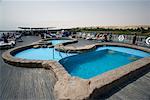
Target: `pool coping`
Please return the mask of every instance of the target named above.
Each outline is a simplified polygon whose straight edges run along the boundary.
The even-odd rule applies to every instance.
[[[57,77],[58,77],[58,81],[57,81],[54,89],[56,97],[59,99],[69,99],[74,100],[81,99],[91,99],[93,100],[97,95],[106,93],[107,92],[115,86],[116,86],[126,80],[130,77],[133,77],[140,73],[144,70],[149,70],[150,68],[150,57],[145,57],[147,58],[143,58],[128,64],[120,67],[116,69],[106,72],[102,74],[89,79],[82,79],[77,77],[71,76],[70,75],[60,64],[57,64],[58,68],[54,67],[58,70],[53,70]],[[71,50],[73,52],[79,52],[83,50],[86,51],[86,50],[96,48],[100,46],[114,46],[123,47],[127,47],[135,49],[140,50],[147,52],[150,52],[150,49],[134,45],[119,43],[112,43],[106,42],[104,43],[98,43],[84,47],[80,48],[68,48],[62,47],[66,49],[65,50],[64,52],[66,52],[67,49]],[[64,50],[64,49],[58,48],[57,49],[61,51]],[[51,66],[50,64],[51,68],[53,68],[52,64]],[[76,85],[71,85],[74,83]]]
[[[55,64],[49,64],[49,62],[47,62],[47,66],[51,66],[52,69],[56,75],[58,80],[55,85],[54,88],[55,97],[60,100],[64,99],[74,100],[92,99],[96,97],[94,96],[97,95],[103,94],[106,93],[114,87],[114,85],[117,86],[117,85],[122,83],[125,82],[125,78],[127,81],[128,77],[133,77],[138,74],[142,72],[144,70],[149,70],[150,68],[150,58],[143,58],[141,59],[136,61],[120,67],[116,69],[109,71],[95,77],[88,79],[83,79],[78,77],[70,76],[67,71],[63,68],[63,66],[58,63],[55,62]],[[98,93],[99,94],[96,94],[97,92],[94,91],[98,91]]]
[[[78,41],[76,39],[68,38],[49,38],[47,39],[43,39],[32,43],[28,45],[25,45],[13,48],[9,50],[8,50],[2,54],[2,57],[4,61],[5,62],[9,64],[17,67],[21,67],[34,68],[43,68],[42,63],[44,60],[30,60],[21,58],[17,58],[12,55],[14,55],[19,52],[30,48],[39,48],[44,47],[42,48],[46,47],[43,45],[47,45],[48,48],[52,48],[55,46],[53,45],[52,44],[47,42],[42,42],[44,41],[56,39],[58,40],[62,39],[64,39],[62,40],[67,39],[71,41],[67,41],[66,44],[75,43]],[[57,45],[62,45],[61,43]],[[53,60],[48,60],[51,61],[53,62]],[[45,61],[47,61],[46,59]]]
[[[65,69],[58,61],[48,60],[30,60],[12,57],[14,56],[12,55],[23,50],[28,49],[36,45],[38,45],[39,42],[35,42],[35,43],[28,45],[15,48],[9,50],[2,54],[2,57],[5,62],[19,67],[39,68],[42,68],[49,69],[53,71],[57,79],[57,81],[54,87],[54,91],[56,99],[69,99],[73,100],[82,99],[88,99],[95,98],[96,95],[102,94],[110,90],[112,87],[117,86],[117,84],[121,83],[126,79],[128,79],[128,77],[134,76],[138,74],[142,71],[146,69],[150,70],[150,57],[143,58],[128,64],[120,67],[116,69],[106,72],[102,74],[89,79],[82,79],[78,77],[71,76]],[[73,52],[78,51],[76,52],[84,51],[95,48],[101,46],[108,46],[106,45],[112,46],[116,46],[127,47],[140,50],[147,52],[150,52],[150,49],[148,48],[141,47],[134,45],[127,44],[121,43],[110,43],[106,42],[104,43],[97,43],[80,48],[71,48]],[[55,46],[59,51],[60,49],[59,47],[64,46],[65,49],[61,49],[64,50],[67,50],[64,45],[66,45],[62,43]],[[67,44],[73,43],[75,42],[73,41]]]
[[[89,45],[85,45],[87,46],[77,48],[72,46],[66,46],[62,45],[54,47],[57,49],[57,50],[63,52],[70,51],[70,53],[79,53],[83,51],[87,51],[95,49],[98,47],[103,46],[118,46],[119,48],[119,46],[123,47],[127,47],[135,49],[140,50],[147,52],[150,52],[150,49],[148,48],[143,47],[135,45],[128,44],[124,43],[108,42],[102,42],[100,43],[96,43]]]

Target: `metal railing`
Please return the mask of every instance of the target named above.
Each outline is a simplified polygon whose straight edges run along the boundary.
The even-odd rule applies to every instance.
[[[112,34],[111,41],[114,42],[118,42],[125,43],[132,44],[134,35],[122,35],[124,36],[124,40],[123,41],[119,41],[118,36],[119,38],[119,34]],[[140,46],[149,47],[150,47],[150,45],[146,44],[146,42],[147,36],[136,36],[136,43],[135,41],[136,45]],[[80,35],[78,32],[76,37],[81,37],[83,36],[81,35],[86,33],[81,33],[80,31]],[[95,35],[94,37],[96,37],[96,36],[95,33],[92,35]],[[108,37],[109,39],[109,34]],[[91,32],[91,34],[92,34],[92,33]]]
[[[119,42],[123,43],[134,44],[132,43],[133,41],[133,37],[135,36],[131,35],[124,35],[124,40],[123,41],[119,41],[118,37],[120,36],[118,35],[112,35],[112,40],[111,38],[112,42]],[[146,44],[146,38],[148,37],[144,36],[138,36],[137,35],[135,44],[139,46],[150,47],[150,45]]]
[[[54,51],[55,53],[55,48],[53,48],[53,59],[55,59],[55,54]]]
[[[68,54],[69,54],[71,50],[68,50],[66,53],[66,54],[68,58]]]

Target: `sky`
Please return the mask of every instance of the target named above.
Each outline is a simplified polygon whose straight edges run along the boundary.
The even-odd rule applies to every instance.
[[[150,0],[75,0],[23,0],[0,0],[0,30],[16,29],[16,28],[20,26],[27,27],[55,27],[60,28],[81,27],[98,26],[129,25],[150,25],[150,15],[149,11],[150,7]]]

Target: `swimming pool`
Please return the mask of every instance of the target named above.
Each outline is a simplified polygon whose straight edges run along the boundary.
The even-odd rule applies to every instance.
[[[33,47],[38,44],[33,45],[33,44],[25,46],[17,47],[6,52],[2,54],[2,56],[3,60],[7,63],[18,67],[35,68],[42,68],[52,70],[54,73],[57,80],[56,85],[55,83],[54,89],[57,94],[59,98],[64,99],[64,97],[69,99],[73,97],[78,97],[74,99],[83,99],[91,97],[91,95],[95,95],[95,93],[99,92],[99,94],[103,94],[116,86],[116,85],[121,84],[129,79],[128,77],[133,77],[138,76],[142,73],[149,69],[150,61],[150,52],[149,48],[146,48],[133,45],[118,43],[100,43],[92,46],[91,45],[91,51],[86,53],[78,54],[68,54],[64,54],[64,57],[59,57],[60,56],[59,52],[55,51],[56,52],[55,56],[59,56],[58,57],[58,59],[54,58],[53,57],[52,51],[55,50],[49,46],[48,47],[50,48],[41,48],[42,46],[39,48],[33,49]],[[78,94],[76,93],[70,95],[71,91],[80,91],[81,89],[84,90],[82,93],[78,92]],[[84,49],[80,48],[76,48],[75,51],[77,50],[81,51]],[[92,49],[94,47],[99,47],[95,50]],[[32,54],[32,53],[36,51],[35,55],[32,55]],[[89,47],[85,50],[89,51]],[[30,55],[26,55],[30,53],[31,53],[31,55]],[[106,64],[109,65],[111,66],[106,66]],[[130,49],[130,48],[134,48],[135,49]],[[24,58],[25,59],[20,59],[20,58]],[[89,80],[84,80],[84,79],[88,79]],[[101,64],[104,62],[105,64]],[[126,47],[128,48],[123,48]],[[51,61],[46,61],[49,60]],[[99,66],[102,65],[104,66]]]
[[[113,47],[110,46],[106,47],[101,47],[96,50],[93,52],[86,53],[78,55],[65,58],[59,61],[64,67],[68,72],[70,74],[73,76],[82,77],[80,78],[88,79],[103,73],[117,68],[121,66],[125,65],[132,62],[144,57],[149,57],[150,55],[150,54],[142,51],[128,48],[120,47]]]
[[[58,45],[56,44],[67,42],[71,40],[50,40],[47,42],[52,42],[53,45]]]
[[[15,57],[20,58],[32,60],[52,60],[59,61],[59,63],[63,65],[63,66],[67,71],[70,75],[80,77],[86,79],[88,79],[103,73],[108,71],[111,70],[115,69],[119,67],[127,64],[137,60],[141,58],[148,57],[150,57],[150,54],[146,52],[134,49],[122,47],[119,47],[108,46],[104,47],[100,47],[93,51],[85,53],[80,54],[74,53],[68,53],[68,54],[61,52],[58,51],[53,48],[33,48],[22,51],[16,54]]]

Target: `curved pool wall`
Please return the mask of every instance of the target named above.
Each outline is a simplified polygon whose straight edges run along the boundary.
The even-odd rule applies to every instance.
[[[79,42],[75,39],[67,38],[63,37],[65,38],[53,38],[43,39],[35,42],[31,44],[17,47],[13,48],[9,50],[8,50],[2,54],[2,57],[4,61],[5,62],[11,65],[13,65],[17,67],[21,67],[34,68],[43,68],[42,63],[44,60],[45,59],[41,60],[37,60],[39,59],[41,58],[39,56],[38,59],[36,60],[25,58],[20,57],[19,59],[19,57],[15,57],[16,54],[21,53],[22,56],[22,53],[20,52],[26,52],[27,49],[27,52],[31,50],[32,51],[31,49],[40,49],[40,47],[42,51],[42,47],[44,51],[44,48],[50,48],[46,50],[49,51],[51,51],[52,48],[54,48],[54,45],[52,45],[46,41],[57,39],[58,40],[69,40],[68,42],[57,44],[60,45],[64,45]],[[58,60],[58,59],[60,59],[59,57],[57,60],[57,56],[55,59],[56,60],[49,60],[53,62],[54,62]],[[61,59],[62,57],[66,57],[64,56],[63,55],[64,55],[62,52],[61,56],[62,55]],[[55,53],[57,54],[57,52],[55,49]],[[67,56],[69,55],[71,54],[67,54]],[[37,51],[36,53],[38,53]],[[28,56],[29,58],[29,55]]]
[[[147,53],[142,51],[129,48],[121,47],[105,46],[107,47],[100,47],[95,50],[90,52],[77,55],[65,58],[59,61],[65,68],[68,72],[70,74],[73,76],[76,76],[81,78],[88,79],[94,77],[103,73],[117,68],[132,62],[144,57],[150,57],[150,53]],[[77,62],[79,63],[76,63]]]
[[[144,52],[140,50],[133,49],[124,47],[105,46],[103,47],[99,47],[95,50],[93,51],[80,54],[74,53],[66,53],[55,50],[55,48],[33,48],[25,50],[20,52],[13,56],[19,58],[31,60],[50,60],[59,61],[59,63],[63,65],[70,75],[75,76],[82,78],[87,79],[94,77],[108,71],[122,66],[137,60],[144,57],[150,57],[150,53]],[[77,62],[79,63],[76,63]]]

